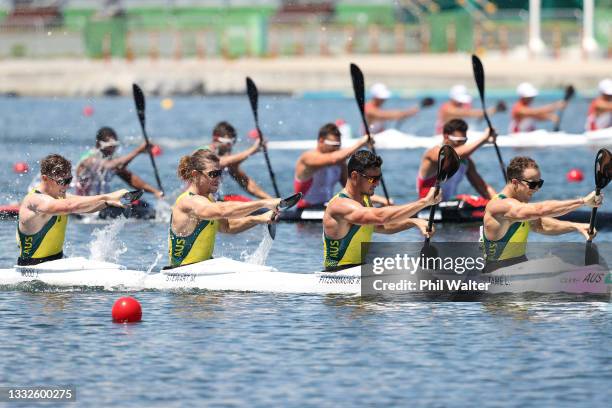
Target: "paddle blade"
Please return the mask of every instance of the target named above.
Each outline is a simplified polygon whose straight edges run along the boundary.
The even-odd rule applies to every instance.
[[[595,176],[595,184],[597,189],[601,190],[605,188],[609,183],[612,176],[612,155],[610,151],[605,148],[601,148],[596,155],[594,172]]]
[[[270,236],[272,240],[274,240],[276,235],[276,224],[274,223],[270,224],[268,224],[268,231]]]
[[[252,111],[255,119],[257,125],[258,119],[258,90],[253,80],[249,77],[247,77],[246,80],[247,95],[248,95]]]
[[[482,63],[478,56],[472,54],[472,64],[474,77],[484,109],[484,82],[485,84],[484,68]]]
[[[443,183],[454,175],[458,170],[460,165],[460,161],[459,157],[454,149],[450,145],[446,144],[440,148],[438,158],[438,162],[437,175],[436,179],[438,183]]]
[[[142,89],[138,85],[134,83],[133,86],[133,96],[135,104],[138,117],[141,124],[144,129],[145,117],[145,98]]]
[[[120,203],[125,206],[129,206],[130,205],[135,201],[141,198],[144,192],[143,190],[135,190],[125,193],[120,199]]]
[[[278,206],[279,210],[285,210],[290,208],[297,204],[302,198],[303,194],[300,192],[297,193],[292,195],[281,200]]]
[[[574,96],[575,92],[575,88],[571,85],[570,85],[565,88],[564,101],[566,101],[566,102]]]
[[[365,85],[363,73],[357,65],[351,62],[350,66],[350,70],[352,81],[355,98],[357,102],[360,112],[364,113],[365,99]]]
[[[507,111],[507,106],[505,102],[501,100],[496,103],[496,112],[499,113]]]
[[[587,241],[585,251],[585,265],[592,265],[599,264],[600,260],[597,245],[590,241]]]
[[[426,97],[421,100],[420,105],[422,108],[431,106],[435,103],[435,99],[431,97]]]

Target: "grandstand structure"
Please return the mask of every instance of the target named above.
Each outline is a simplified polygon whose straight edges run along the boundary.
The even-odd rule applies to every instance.
[[[612,56],[612,0],[297,0],[47,0],[0,0],[0,58],[88,57],[93,58],[198,58],[221,57],[227,58],[308,55],[439,53],[467,52],[520,54],[558,58],[568,54],[579,54],[584,57],[603,58]]]

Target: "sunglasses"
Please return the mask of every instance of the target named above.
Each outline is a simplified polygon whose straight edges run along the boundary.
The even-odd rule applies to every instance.
[[[534,190],[539,189],[543,186],[544,182],[544,180],[542,179],[535,181],[533,181],[522,179],[519,181],[525,182],[529,188],[530,190]]]
[[[202,170],[196,170],[203,174],[207,175],[208,177],[213,179],[216,178],[220,177],[222,174],[222,170],[214,170],[206,172]]]
[[[467,137],[466,137],[448,136],[448,139],[452,141],[464,143],[467,142]]]
[[[50,179],[54,181],[60,186],[69,186],[73,179],[72,175],[68,177],[60,179],[57,179],[49,177]]]
[[[333,146],[341,146],[341,143],[342,142],[333,140],[326,139],[322,142],[326,145]]]
[[[219,137],[218,136],[217,140],[219,143],[224,144],[235,144],[236,140],[235,138]]]
[[[373,184],[379,181],[382,177],[382,175],[373,176],[364,174],[362,173],[357,173],[366,179],[370,184]]]

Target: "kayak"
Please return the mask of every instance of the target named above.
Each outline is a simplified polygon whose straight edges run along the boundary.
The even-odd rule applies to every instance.
[[[501,147],[523,148],[570,147],[601,147],[612,146],[612,127],[599,130],[586,132],[582,134],[572,134],[561,132],[553,132],[541,130],[497,136],[497,145]],[[395,129],[389,129],[373,136],[375,140],[377,149],[427,149],[442,143],[442,136],[418,136],[404,133]],[[316,139],[306,140],[272,141],[268,143],[268,149],[287,150],[307,150],[316,148]],[[350,146],[356,143],[360,139],[352,138],[342,138],[343,146]],[[468,137],[472,140],[482,136],[483,132],[473,131],[468,131]],[[488,144],[484,147],[493,146]]]
[[[33,266],[18,266],[8,269],[0,269],[0,285],[7,286],[17,285],[26,282],[41,281],[49,285],[63,287],[93,287],[108,290],[184,290],[198,289],[220,291],[362,295],[362,288],[370,295],[372,288],[380,287],[380,275],[363,273],[360,266],[336,272],[324,272],[302,273],[280,272],[271,267],[246,263],[225,258],[217,258],[202,262],[152,273],[127,269],[121,265],[78,257],[56,260]],[[425,279],[434,283],[442,281],[473,282],[474,286],[487,287],[471,292],[475,301],[484,295],[528,292],[546,294],[558,293],[587,294],[609,300],[611,284],[606,283],[609,272],[600,265],[580,266],[566,264],[560,258],[548,257],[498,269],[493,272],[461,275],[453,273],[438,273],[434,271],[421,271],[413,275],[408,274],[408,279],[414,281]],[[414,293],[429,294],[437,290],[429,288],[413,290]],[[444,294],[460,294],[448,289]]]

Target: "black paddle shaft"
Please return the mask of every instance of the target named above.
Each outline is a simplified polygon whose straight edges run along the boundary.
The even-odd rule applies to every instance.
[[[263,139],[263,134],[260,129],[258,117],[258,91],[256,86],[253,80],[249,76],[246,79],[247,92],[254,117],[257,132],[260,139],[263,152],[268,171],[272,182],[276,197],[280,197],[281,196],[277,185],[275,175],[272,168],[267,149]]]
[[[163,195],[164,191],[156,164],[153,154],[150,149],[150,143],[146,132],[145,121],[145,98],[143,93],[141,89],[138,85],[134,83],[133,86],[133,96],[140,125],[142,130],[143,136],[147,145],[147,149],[151,162],[158,187]]]
[[[472,55],[472,63],[474,76],[476,84],[478,89],[483,111],[483,115],[491,132],[495,132],[487,112],[485,102],[485,78],[484,69],[483,65],[481,61],[476,55]],[[503,161],[500,150],[495,140],[493,143],[504,179],[505,183],[508,181],[504,162]]]
[[[350,70],[355,98],[359,109],[364,127],[369,141],[372,141],[372,138],[365,114],[365,85],[363,73],[357,65],[351,62],[350,66]],[[391,204],[385,183],[381,172],[381,179],[380,177],[381,184],[387,204]],[[371,148],[372,152],[375,156],[377,154],[375,148],[372,143]]]

